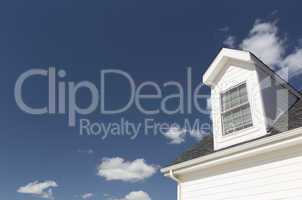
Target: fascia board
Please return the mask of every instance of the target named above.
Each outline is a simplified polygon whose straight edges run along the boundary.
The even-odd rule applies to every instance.
[[[204,73],[203,78],[203,83],[209,86],[212,86],[214,83],[215,79],[223,69],[223,68],[230,58],[231,59],[232,59],[250,63],[254,63],[254,61],[250,52],[238,50],[223,48],[218,54],[211,64],[206,72]]]
[[[209,155],[194,159],[181,163],[164,168],[161,169],[161,171],[166,177],[171,169],[175,175],[178,175],[192,171],[198,170],[204,168],[209,168],[207,167],[223,164],[232,161],[241,159],[246,157],[260,154],[266,152],[284,148],[298,144],[302,144],[302,127],[288,131],[272,136],[264,138],[235,147],[216,152]]]

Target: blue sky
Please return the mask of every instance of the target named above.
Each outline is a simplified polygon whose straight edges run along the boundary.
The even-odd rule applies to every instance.
[[[117,69],[129,73],[137,85],[149,80],[161,84],[174,80],[185,86],[187,68],[192,68],[192,83],[194,87],[200,84],[202,75],[221,47],[245,48],[252,51],[266,62],[277,70],[289,69],[290,81],[299,89],[300,76],[292,76],[298,74],[302,56],[301,45],[302,34],[300,9],[302,5],[300,1],[203,1],[157,1],[130,0],[126,1],[71,1],[67,0],[55,1],[1,1],[0,6],[0,70],[1,103],[0,122],[1,126],[0,139],[0,199],[33,200],[44,198],[63,200],[83,199],[114,200],[133,200],[137,199],[168,200],[176,199],[176,186],[174,182],[164,178],[157,169],[168,164],[182,152],[196,142],[196,137],[185,135],[178,129],[167,130],[166,134],[150,135],[146,136],[141,132],[133,141],[127,136],[111,136],[104,140],[99,136],[79,135],[79,127],[69,127],[67,114],[30,115],[20,110],[14,98],[14,89],[16,81],[22,73],[34,68],[48,70],[49,66],[55,66],[57,70],[65,70],[67,75],[62,81],[72,81],[76,83],[85,80],[100,85],[100,71],[106,69]],[[34,107],[39,107],[49,100],[46,78],[38,77],[27,82],[24,88],[24,100]],[[137,124],[149,117],[134,106],[121,114],[107,115],[97,112],[78,118],[87,118],[93,122],[106,123],[119,122],[123,118]],[[106,96],[108,108],[123,105],[127,99],[127,82],[120,77],[112,77],[108,83]],[[160,123],[181,123],[185,118],[192,122],[196,119],[209,123],[209,116],[193,109],[192,113],[178,113],[170,115],[162,112],[151,117]],[[78,98],[79,105],[86,105],[90,103],[89,93],[83,91]],[[158,101],[145,102],[146,107],[153,109],[159,106]],[[210,89],[203,86],[199,93],[208,94]],[[173,93],[173,89],[165,89],[164,95]],[[172,108],[178,104],[173,101],[168,105]],[[206,109],[206,102],[202,101],[200,105]]]

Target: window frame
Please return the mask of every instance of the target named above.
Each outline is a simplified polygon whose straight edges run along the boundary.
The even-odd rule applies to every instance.
[[[220,93],[220,104],[221,110],[220,108],[221,122],[222,132],[222,136],[227,136],[235,134],[238,134],[238,132],[241,132],[254,127],[253,117],[252,112],[249,95],[248,89],[248,85],[246,81],[243,81],[225,90]],[[248,104],[251,120],[251,125],[238,130],[235,130],[231,132],[225,132],[224,123],[224,114],[233,110],[235,110],[242,107],[247,106]],[[244,103],[239,104],[241,105],[237,105],[224,111],[223,99],[223,95],[232,90],[241,86],[244,85],[245,85],[246,89],[247,101]]]

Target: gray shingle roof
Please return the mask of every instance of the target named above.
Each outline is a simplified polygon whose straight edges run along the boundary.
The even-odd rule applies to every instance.
[[[213,144],[213,140],[212,135],[209,135],[205,137],[200,142],[194,145],[189,149],[180,155],[172,164],[175,164],[190,160],[195,158],[209,154],[214,152]]]
[[[278,119],[271,130],[269,130],[269,134],[263,137],[268,137],[279,133],[294,129],[300,127],[302,127],[302,99],[299,99],[291,108]],[[210,154],[214,152],[212,135],[209,135],[197,144],[196,144],[188,150],[181,154],[175,161],[171,163],[171,165],[187,161],[192,159]],[[236,146],[243,144],[244,143],[233,145]],[[252,141],[246,141],[248,142],[243,142],[245,143],[250,142]],[[232,146],[230,147],[226,147],[229,148],[234,147]],[[256,140],[257,140],[261,138],[257,138]]]
[[[294,129],[302,126],[302,99],[300,99],[290,108],[288,112],[285,113],[279,118],[270,132],[272,134],[277,134],[286,131]]]

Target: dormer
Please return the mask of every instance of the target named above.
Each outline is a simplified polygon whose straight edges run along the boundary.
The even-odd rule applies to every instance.
[[[206,72],[203,77],[203,82],[207,85],[211,87],[211,98],[213,130],[214,146],[214,151],[259,138],[268,135],[279,117],[283,114],[301,97],[299,92],[298,92],[266,65],[250,52],[223,48],[216,57]]]

